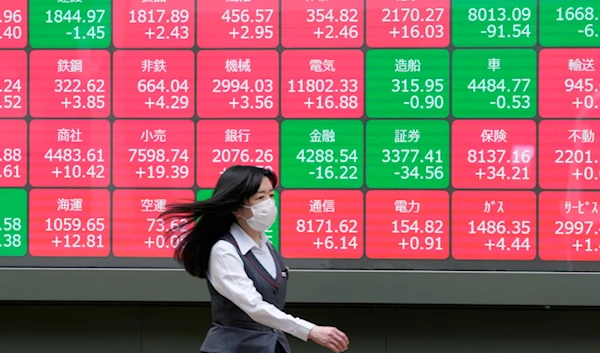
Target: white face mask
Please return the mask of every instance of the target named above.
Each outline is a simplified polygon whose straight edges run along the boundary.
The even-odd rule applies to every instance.
[[[251,206],[243,206],[247,208],[250,208],[253,214],[253,217],[247,219],[242,216],[246,221],[249,226],[256,231],[261,232],[267,230],[274,222],[276,218],[277,214],[277,208],[273,199],[270,198],[266,200]]]

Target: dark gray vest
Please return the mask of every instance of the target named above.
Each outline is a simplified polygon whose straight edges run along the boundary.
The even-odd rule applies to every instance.
[[[208,332],[200,350],[209,353],[274,353],[278,341],[287,353],[291,353],[287,339],[284,333],[258,323],[254,321],[244,312],[232,302],[218,293],[207,279],[208,290],[211,296],[211,308],[213,325]],[[289,275],[282,256],[268,243],[270,249],[275,261],[277,278],[273,279],[256,258],[250,250],[245,256],[241,254],[238,244],[230,233],[220,239],[229,242],[234,245],[243,261],[245,270],[248,276],[254,283],[257,290],[262,296],[264,301],[272,304],[281,310],[284,310],[287,285]]]

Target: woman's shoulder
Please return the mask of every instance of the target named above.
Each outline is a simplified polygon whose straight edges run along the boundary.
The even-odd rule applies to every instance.
[[[218,239],[213,245],[211,251],[211,255],[218,255],[222,256],[231,254],[232,255],[237,255],[237,251],[236,247],[232,241],[227,236],[223,236]]]

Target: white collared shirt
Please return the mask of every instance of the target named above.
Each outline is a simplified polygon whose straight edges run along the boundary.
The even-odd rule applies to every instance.
[[[224,240],[218,240],[211,249],[209,264],[209,269],[207,276],[216,291],[231,301],[255,321],[271,328],[285,332],[307,342],[309,331],[316,325],[312,323],[285,313],[273,305],[263,300],[262,296],[257,290],[245,271],[243,262],[234,245]],[[244,256],[249,250],[273,278],[277,278],[277,268],[271,252],[267,244],[268,238],[261,232],[260,246],[255,243],[238,224],[234,223],[231,228],[230,232],[238,244],[240,251]]]

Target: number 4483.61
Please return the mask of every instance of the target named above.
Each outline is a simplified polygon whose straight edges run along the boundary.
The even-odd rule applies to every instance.
[[[20,167],[19,163],[23,160],[22,150],[18,148],[5,148],[3,152],[0,156],[0,163],[7,163],[0,170],[0,178],[12,178],[17,179],[21,178]]]

